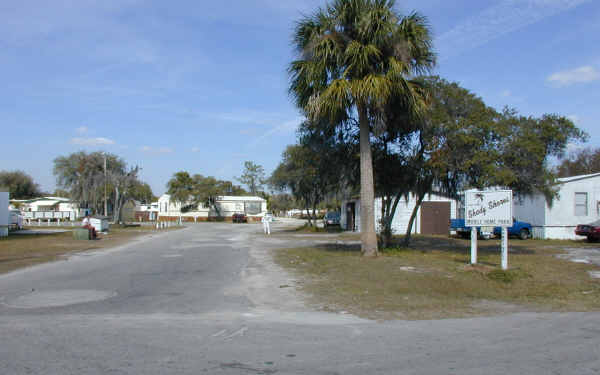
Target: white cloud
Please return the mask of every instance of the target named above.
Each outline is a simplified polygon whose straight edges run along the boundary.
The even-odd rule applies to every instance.
[[[76,133],[81,135],[87,133],[88,129],[89,130],[86,126],[82,126],[80,127],[79,127],[75,129]]]
[[[156,154],[163,154],[172,153],[173,151],[171,148],[167,147],[156,147],[146,146],[142,146],[139,151]]]
[[[200,150],[200,148],[198,147],[192,147],[191,151],[194,152],[199,152]]]
[[[239,109],[230,112],[213,114],[212,116],[217,119],[241,124],[264,125],[270,125],[274,126],[281,123],[281,119],[285,117],[280,113],[251,110]]]
[[[512,92],[509,90],[505,90],[501,92],[501,96],[507,98],[505,97],[509,97],[512,96]]]
[[[297,129],[300,124],[305,119],[302,117],[296,117],[298,118],[291,119],[279,124],[279,125],[275,126],[268,130],[264,133],[256,138],[248,144],[252,147],[255,147],[267,138],[279,133],[286,133],[293,132]]]
[[[569,10],[592,0],[502,0],[496,4],[468,18],[453,28],[436,38],[435,44],[441,59],[458,55],[465,51],[481,46],[504,35],[540,21],[546,18]]]
[[[559,87],[569,86],[570,85],[580,83],[586,83],[594,81],[600,79],[600,73],[595,67],[591,66],[584,66],[577,68],[554,73],[547,78],[547,81]]]
[[[116,142],[112,140],[107,138],[101,137],[92,138],[74,137],[76,138],[71,138],[70,143],[75,145],[88,146],[113,145]]]

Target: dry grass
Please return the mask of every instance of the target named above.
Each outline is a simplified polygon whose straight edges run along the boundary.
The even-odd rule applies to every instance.
[[[13,233],[9,236],[4,238],[0,238],[0,273],[5,273],[17,269],[59,259],[63,256],[72,253],[114,247],[125,243],[138,236],[150,233],[154,230],[150,227],[133,227],[131,228],[111,228],[108,235],[99,235],[99,240],[90,241],[74,240],[71,231],[59,233],[45,234],[21,234]],[[39,229],[49,229],[43,227]]]
[[[380,257],[373,259],[360,257],[359,246],[334,245],[312,248],[281,249],[274,254],[278,263],[296,273],[302,281],[302,289],[307,292],[312,303],[324,310],[347,311],[359,316],[378,319],[428,319],[485,315],[521,311],[587,311],[600,309],[600,282],[589,278],[587,271],[598,268],[591,265],[568,262],[554,257],[565,247],[591,246],[585,243],[570,241],[558,241],[514,240],[510,242],[509,271],[499,269],[500,261],[499,240],[480,242],[479,265],[469,266],[470,254],[469,241],[444,237],[417,236],[410,249],[397,248],[383,251]]]

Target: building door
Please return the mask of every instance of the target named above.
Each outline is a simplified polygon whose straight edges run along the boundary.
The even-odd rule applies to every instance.
[[[450,202],[423,202],[421,208],[421,234],[441,234],[446,235],[449,233],[450,225],[450,216],[451,206]]]
[[[346,230],[351,231],[355,231],[355,202],[350,202],[352,203],[347,203],[346,208],[346,216],[347,220],[346,225]]]

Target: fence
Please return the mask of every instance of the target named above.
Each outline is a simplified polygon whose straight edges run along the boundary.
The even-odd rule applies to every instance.
[[[61,220],[72,220],[76,219],[74,211],[27,211],[22,213],[25,220],[36,220],[40,219],[45,220],[54,220],[52,219]]]

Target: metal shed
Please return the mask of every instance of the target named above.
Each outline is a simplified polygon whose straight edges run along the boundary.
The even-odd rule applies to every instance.
[[[97,232],[105,232],[109,230],[109,218],[104,216],[94,216],[90,218],[90,225],[91,225],[95,228]]]

